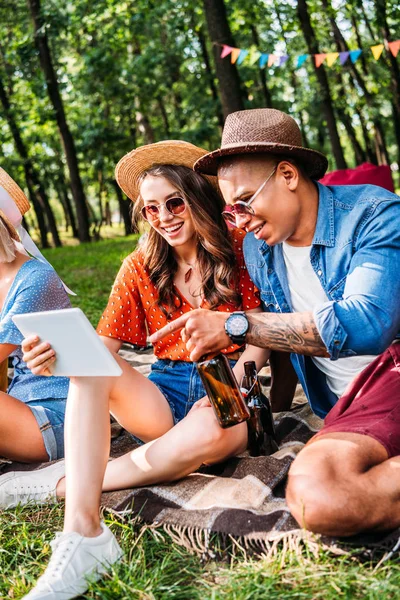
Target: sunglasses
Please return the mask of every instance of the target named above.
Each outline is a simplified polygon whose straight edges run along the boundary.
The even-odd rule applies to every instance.
[[[263,190],[268,182],[274,174],[278,166],[275,166],[273,170],[267,178],[256,191],[251,197],[248,201],[243,201],[239,200],[232,205],[226,207],[222,213],[222,215],[226,222],[236,227],[236,218],[248,215],[254,216],[255,212],[251,205],[251,204],[256,198]]]
[[[161,208],[164,207],[169,214],[175,216],[183,214],[186,210],[188,205],[184,199],[179,197],[168,198],[165,203],[155,204],[151,204],[143,206],[141,210],[141,214],[144,219],[148,221],[154,221],[159,219],[160,217]]]

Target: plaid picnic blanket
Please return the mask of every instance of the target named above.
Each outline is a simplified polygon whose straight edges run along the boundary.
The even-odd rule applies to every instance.
[[[382,560],[400,550],[400,528],[389,534],[375,534],[361,535],[341,540],[313,534],[301,529],[290,513],[285,501],[285,485],[289,468],[296,455],[310,438],[321,428],[322,421],[314,415],[307,404],[296,405],[288,412],[275,414],[276,431],[280,446],[279,451],[268,457],[250,457],[246,454],[210,467],[205,466],[195,473],[177,482],[111,492],[102,494],[102,507],[128,520],[138,518],[148,527],[165,532],[177,543],[204,558],[214,557],[225,549],[252,554],[274,555],[279,549],[300,550],[305,543],[308,550],[317,553],[322,546],[337,554],[356,552],[359,556],[369,559],[379,556]],[[112,442],[111,457],[115,458],[135,448],[136,444],[128,432],[118,432]],[[32,465],[4,461],[0,466],[0,472],[15,470],[28,470],[44,467],[47,463]]]
[[[298,547],[306,541],[309,548],[316,550],[322,545],[337,553],[344,553],[358,547],[367,558],[378,552],[393,550],[400,539],[400,530],[386,535],[363,535],[341,541],[336,539],[310,534],[301,529],[290,513],[285,500],[285,484],[289,468],[296,455],[304,445],[321,427],[322,421],[314,415],[307,404],[293,407],[290,412],[275,414],[275,421],[280,450],[271,456],[251,457],[245,454],[211,467],[203,467],[197,472],[177,482],[102,494],[102,506],[122,515],[138,515],[146,523],[155,528],[163,528],[175,542],[204,557],[215,555],[215,537],[218,547],[235,544],[248,553],[273,554],[283,544],[288,548]],[[125,434],[113,441],[112,456],[120,456],[132,447],[129,435]]]

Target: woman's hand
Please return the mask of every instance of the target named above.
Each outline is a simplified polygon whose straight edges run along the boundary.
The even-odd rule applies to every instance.
[[[209,400],[208,396],[204,396],[204,397],[195,402],[190,410],[190,412],[194,411],[200,408],[209,407],[211,407],[211,404]]]
[[[41,342],[38,336],[31,336],[23,340],[21,345],[23,352],[23,359],[33,374],[44,376],[52,376],[52,372],[48,368],[55,363],[56,357],[55,352],[48,342]]]

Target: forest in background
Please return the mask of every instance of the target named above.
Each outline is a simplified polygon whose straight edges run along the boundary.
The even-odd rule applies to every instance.
[[[114,167],[122,155],[139,145],[166,139],[183,139],[210,150],[219,146],[224,119],[230,112],[247,108],[272,107],[289,112],[301,126],[304,144],[328,155],[330,170],[355,166],[365,161],[391,165],[397,185],[400,161],[400,60],[389,49],[388,43],[400,39],[399,0],[202,0],[0,0],[0,164],[27,192],[33,206],[26,224],[44,247],[62,245],[60,229],[68,228],[72,236],[82,242],[100,238],[102,228],[118,210],[126,233],[130,233],[130,203],[114,181]],[[291,57],[284,65],[232,64],[231,57],[221,58],[222,44],[237,48],[256,48],[261,52],[287,54]],[[358,61],[318,66],[310,58],[298,69],[294,59],[297,55],[347,51],[362,48]],[[369,47],[382,43],[386,46],[379,60],[374,59]]]

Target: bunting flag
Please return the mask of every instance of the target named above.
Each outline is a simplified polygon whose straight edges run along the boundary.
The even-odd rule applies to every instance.
[[[254,48],[253,47],[250,51],[248,62],[250,65],[254,65],[257,62],[261,55],[261,52],[260,52]]]
[[[376,60],[378,60],[380,57],[384,48],[384,44],[379,44],[374,46],[373,46],[370,48],[375,59]]]
[[[268,58],[268,67],[270,67],[278,60],[278,56],[274,55],[275,54],[270,54]]]
[[[360,55],[361,55],[362,51],[361,49],[357,49],[359,50],[350,51],[350,59],[353,64],[356,62]]]
[[[223,59],[224,58],[230,54],[234,48],[227,45],[223,45],[222,47],[222,51],[220,57],[221,58]]]
[[[254,46],[248,49],[235,48],[225,44],[216,44],[222,47],[220,58],[223,59],[230,55],[230,60],[232,64],[241,65],[247,58],[247,64],[254,65],[258,62],[260,68],[269,67],[281,67],[285,65],[291,56],[286,54],[282,55],[271,53],[263,53]],[[309,56],[313,57],[316,68],[319,68],[325,62],[328,67],[332,67],[338,59],[341,66],[345,65],[349,58],[354,65],[364,50],[359,49],[349,51],[311,54],[304,54],[294,57],[296,62],[295,70],[301,68],[304,64]],[[396,58],[400,50],[400,39],[387,42],[387,50]],[[382,43],[369,47],[376,62],[380,58],[386,45]]]
[[[339,60],[341,65],[343,66],[346,62],[349,57],[350,53],[349,51],[345,51],[347,52],[343,52],[339,53]]]
[[[263,68],[266,64],[268,62],[269,54],[263,53],[262,53],[260,57],[259,64],[260,68]]]
[[[238,65],[242,64],[245,59],[249,53],[249,51],[247,50],[241,50],[238,58],[236,62],[237,62]]]
[[[331,67],[336,61],[339,56],[339,54],[338,52],[335,52],[331,53],[327,53],[326,56],[326,63],[328,67]]]
[[[396,57],[400,49],[400,40],[396,40],[398,41],[390,42],[389,41],[388,46],[393,56]]]
[[[314,55],[315,65],[318,69],[321,66],[327,57],[327,55],[326,53],[322,53],[320,54],[316,54]]]
[[[241,49],[239,48],[233,48],[231,52],[231,63],[234,64],[237,60],[239,56],[241,53]]]
[[[306,54],[304,54],[299,56],[298,57],[297,64],[296,68],[300,68],[304,63],[308,57],[310,55]]]

